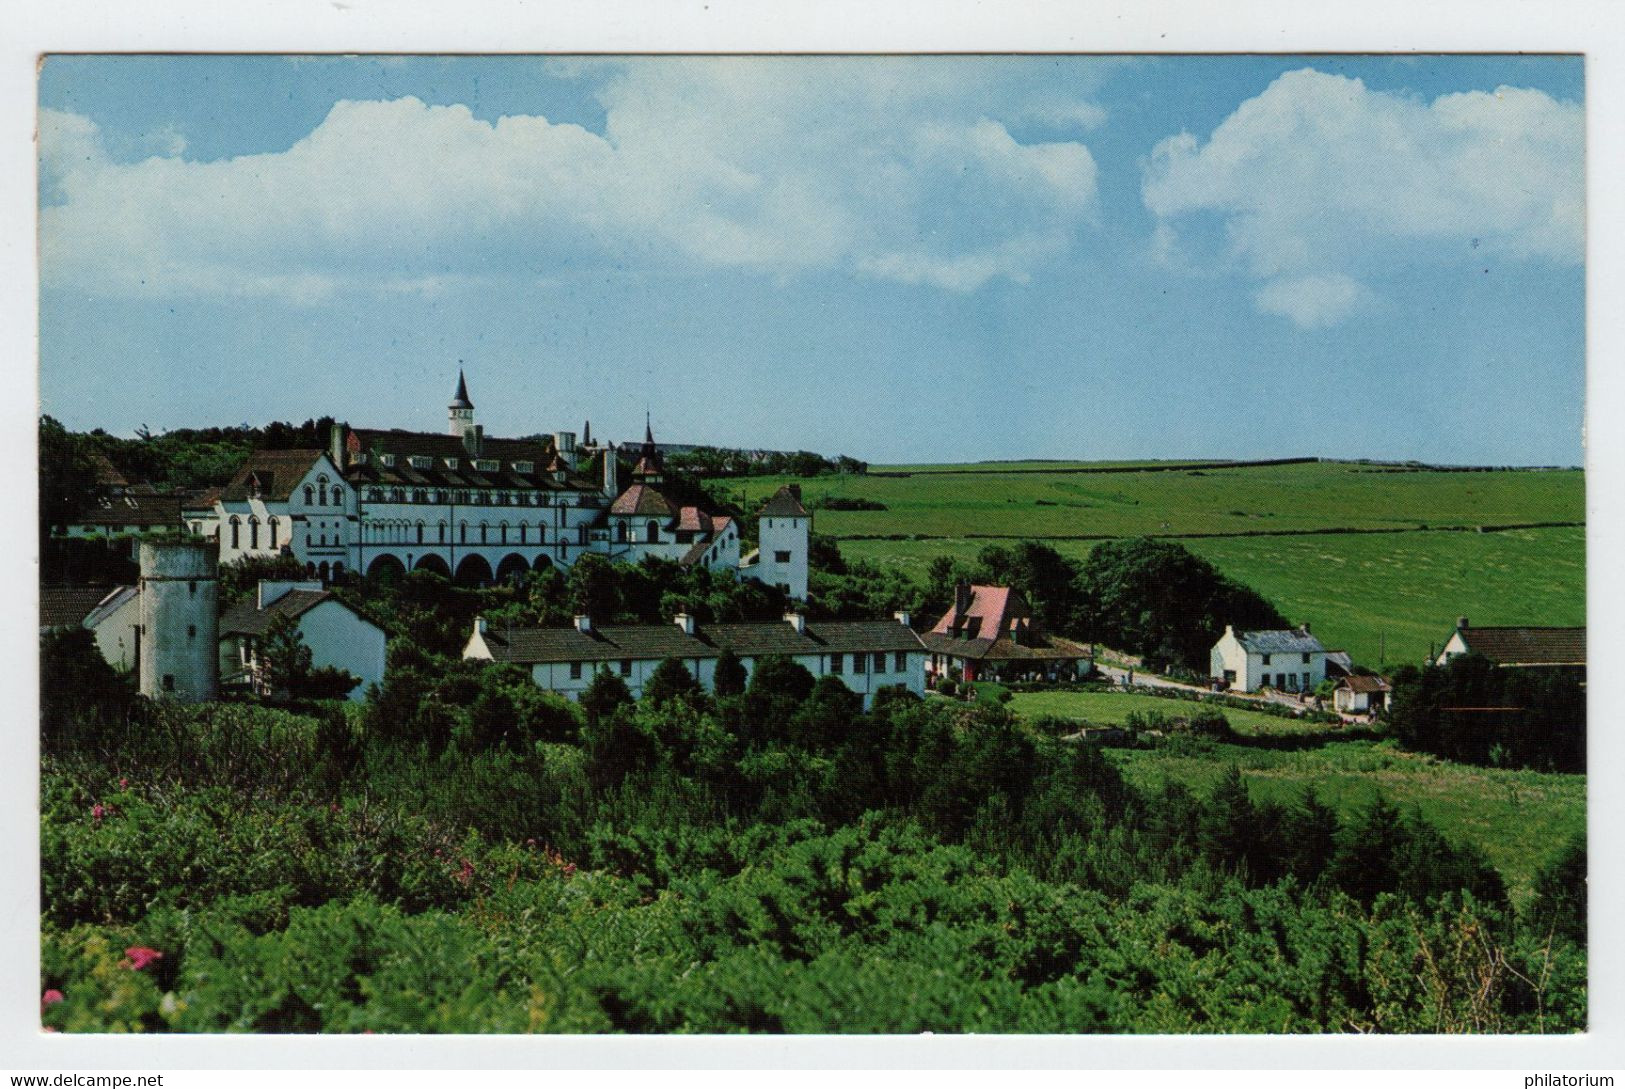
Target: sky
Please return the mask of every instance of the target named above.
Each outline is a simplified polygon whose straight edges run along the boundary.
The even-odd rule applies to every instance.
[[[337,416],[357,426],[441,430],[460,365],[488,435],[592,429],[596,437],[636,438],[647,410],[662,441],[844,453],[877,463],[1030,458],[1366,457],[1460,464],[1581,464],[1585,386],[1584,69],[1579,57],[1445,56],[684,58],[53,56],[39,73],[41,409],[74,428],[118,432]]]

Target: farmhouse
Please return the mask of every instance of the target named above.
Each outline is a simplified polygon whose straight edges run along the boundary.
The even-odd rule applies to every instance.
[[[182,526],[182,503],[179,496],[160,494],[152,484],[130,483],[104,455],[97,454],[90,457],[102,495],[96,505],[80,512],[65,529],[69,537],[97,537],[157,533],[178,533]]]
[[[1019,592],[1009,587],[960,585],[956,589],[954,605],[921,640],[930,654],[927,666],[929,680],[945,677],[966,681],[1063,680],[1078,677],[1080,664],[1091,660],[1087,646],[1041,632],[1031,608]]]
[[[1233,691],[1250,692],[1267,687],[1290,692],[1310,692],[1325,679],[1327,670],[1327,651],[1306,625],[1298,629],[1280,630],[1237,631],[1229,625],[1210,653],[1210,676]]]
[[[906,622],[906,613],[891,621],[810,621],[794,612],[778,622],[701,624],[692,616],[680,613],[671,624],[597,627],[587,616],[578,616],[572,628],[498,628],[478,618],[462,657],[506,662],[528,667],[537,686],[577,699],[599,670],[611,670],[623,679],[634,696],[639,696],[650,675],[666,658],[683,661],[706,691],[712,691],[717,660],[729,651],[751,672],[762,658],[779,655],[806,667],[815,677],[834,676],[863,698],[866,708],[879,688],[899,685],[918,695],[924,692],[924,646]]]
[[[220,674],[225,683],[242,682],[262,694],[268,694],[271,686],[262,656],[262,638],[277,616],[292,619],[304,644],[311,650],[313,667],[334,667],[360,678],[362,683],[350,692],[349,699],[361,700],[368,685],[382,682],[385,667],[386,636],[383,630],[336,598],[318,582],[261,581],[254,595],[230,607],[219,622]]]
[[[214,499],[208,517],[198,517],[193,499],[187,502],[188,523],[195,532],[216,538],[221,563],[249,556],[290,555],[305,565],[308,576],[325,582],[348,571],[373,574],[428,570],[467,585],[485,584],[549,566],[570,567],[582,554],[595,553],[621,563],[653,556],[716,570],[740,568],[740,528],[733,519],[674,501],[660,491],[665,479],[661,454],[648,423],[627,488],[621,486],[621,457],[613,445],[578,447],[574,431],[527,439],[489,438],[475,421],[466,381],[460,375],[445,433],[359,429],[335,422],[327,449],[260,451],[252,455]],[[781,566],[763,565],[759,573],[804,598],[810,519],[802,509],[800,518],[772,516],[772,555],[788,557]]]
[[[1467,616],[1458,619],[1456,628],[1435,660],[1435,664],[1444,665],[1453,658],[1468,654],[1482,655],[1501,668],[1561,669],[1584,671],[1586,664],[1586,628],[1579,627],[1471,627]]]
[[[1370,714],[1386,707],[1391,687],[1385,679],[1375,676],[1350,674],[1339,678],[1334,694],[1334,706],[1338,712],[1348,714]]]

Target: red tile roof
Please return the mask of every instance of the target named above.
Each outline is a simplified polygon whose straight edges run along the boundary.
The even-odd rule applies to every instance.
[[[1008,587],[994,586],[971,586],[969,607],[961,615],[956,604],[938,622],[931,631],[935,633],[970,639],[993,639],[1010,634],[1017,621],[1022,621],[1031,626],[1032,611],[1020,594]]]
[[[663,495],[651,486],[644,484],[634,484],[619,496],[611,506],[609,511],[610,515],[647,516],[671,518],[677,515],[677,511]]]

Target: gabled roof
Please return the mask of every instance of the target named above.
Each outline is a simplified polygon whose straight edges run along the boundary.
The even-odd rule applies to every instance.
[[[239,502],[249,499],[251,492],[251,479],[256,479],[264,499],[278,502],[287,501],[300,483],[325,454],[323,449],[294,449],[290,450],[262,450],[253,452],[229,483],[221,491],[221,500],[227,502]]]
[[[1456,630],[1471,652],[1482,655],[1499,666],[1582,666],[1586,664],[1585,627],[1472,627]]]
[[[400,430],[350,429],[346,442],[353,453],[369,455],[364,463],[351,462],[344,475],[352,485],[375,484],[414,487],[597,491],[598,481],[580,471],[568,473],[563,483],[554,478],[550,468],[556,453],[550,438],[526,439],[482,438],[479,454],[471,454],[460,437],[446,434]],[[499,467],[491,471],[476,468],[475,461],[496,461]],[[410,464],[410,457],[430,458],[431,464],[421,469]],[[375,455],[391,455],[395,464],[385,465]],[[515,464],[530,463],[529,471],[520,471]],[[456,469],[447,467],[448,458],[456,461]]]
[[[759,517],[808,517],[808,512],[801,502],[800,485],[787,484],[780,487],[759,511]]]
[[[329,591],[302,590],[294,589],[276,598],[264,609],[258,608],[256,599],[251,595],[237,602],[223,615],[219,623],[219,634],[258,636],[263,633],[276,616],[285,616],[296,619],[322,603],[330,600],[344,605],[338,598]]]
[[[1006,586],[970,586],[967,606],[962,613],[957,602],[933,627],[932,632],[962,639],[985,639],[990,641],[1011,633],[1018,621],[1025,622],[1022,626],[1030,630],[1032,626],[1032,611],[1020,594]]]
[[[609,513],[613,515],[672,518],[677,515],[677,510],[661,493],[651,486],[644,484],[634,484],[620,495],[610,507]]]
[[[1357,693],[1377,694],[1391,691],[1390,683],[1378,676],[1358,675],[1349,675],[1340,679],[1339,685]]]
[[[72,628],[82,625],[89,614],[105,599],[118,589],[106,586],[55,586],[41,588],[40,605],[40,628]]]
[[[106,455],[99,453],[93,453],[87,456],[94,470],[96,482],[100,485],[113,489],[121,489],[129,486],[129,482]]]
[[[117,587],[107,594],[83,619],[84,626],[94,628],[131,600],[137,598],[139,594],[138,587],[126,585]]]
[[[1302,629],[1278,630],[1238,631],[1234,634],[1245,650],[1251,653],[1271,654],[1276,653],[1324,653],[1325,647],[1311,633]]]
[[[488,628],[482,638],[496,661],[526,664],[553,662],[587,662],[717,657],[725,650],[742,657],[814,655],[819,653],[919,651],[923,644],[908,627],[894,621],[843,621],[809,622],[800,633],[787,621],[698,625],[693,636],[674,624],[601,627],[584,633],[574,628]]]

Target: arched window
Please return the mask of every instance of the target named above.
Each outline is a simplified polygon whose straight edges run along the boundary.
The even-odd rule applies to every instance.
[[[538,543],[546,544],[547,539],[547,530],[545,525],[539,524],[537,528],[538,530]]]
[[[268,520],[269,536],[269,547],[273,550],[277,549],[278,545],[278,535],[279,523],[277,518],[273,516]]]
[[[344,571],[344,564],[340,561],[335,561],[332,568],[332,575],[335,580],[341,577]]]
[[[327,484],[324,482],[319,485],[319,504],[323,506],[327,505]]]
[[[438,543],[442,544],[446,543],[446,535],[447,523],[443,520],[438,523],[437,529],[438,533]]]
[[[479,526],[480,538],[480,543],[487,543],[488,537],[488,524],[482,521]]]
[[[499,524],[499,543],[506,544],[508,537],[508,525],[505,521]]]
[[[332,504],[336,506],[342,505],[343,499],[343,491],[338,485],[334,485],[331,494]]]
[[[250,550],[257,550],[259,546],[259,522],[256,516],[251,516],[249,520],[250,534]]]
[[[459,523],[459,543],[467,543],[467,523],[465,521]]]
[[[404,488],[397,487],[392,490],[391,495],[392,501],[399,503],[405,501],[406,495]]]
[[[648,543],[658,543],[658,525],[656,521],[651,520],[646,523],[645,531],[646,533],[646,539]]]
[[[616,540],[621,543],[626,543],[628,540],[628,524],[623,521],[616,524]]]
[[[519,542],[521,544],[527,543],[527,525],[522,522],[518,524]]]
[[[420,545],[424,543],[424,533],[425,529],[423,521],[416,522],[416,543]]]
[[[588,543],[589,535],[589,528],[587,524],[583,523],[578,528],[578,535],[579,543],[584,546]],[[651,522],[651,527],[654,525]]]
[[[240,521],[237,516],[233,516],[230,521],[231,533],[231,547],[234,551],[240,549]]]
[[[318,565],[318,575],[321,581],[328,582],[330,575],[328,562],[324,561]]]
[[[428,502],[428,496],[426,491],[422,489],[416,489],[413,494],[413,501],[417,503],[424,503]]]
[[[315,503],[313,486],[308,484],[304,486],[304,501],[307,506],[311,506]]]

